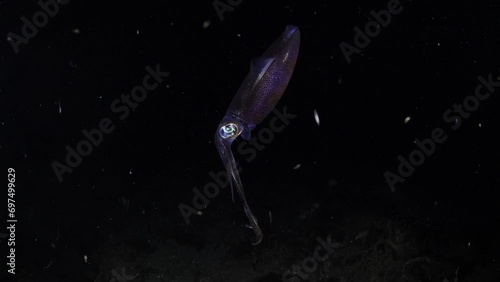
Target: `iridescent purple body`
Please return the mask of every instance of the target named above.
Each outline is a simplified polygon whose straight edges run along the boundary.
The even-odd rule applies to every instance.
[[[244,209],[257,238],[254,246],[262,240],[263,235],[255,217],[247,204],[243,188],[231,149],[232,142],[241,134],[244,139],[248,140],[252,129],[266,118],[278,102],[285,90],[292,75],[298,55],[300,43],[300,32],[296,26],[288,25],[280,37],[266,50],[262,56],[251,61],[249,73],[235,95],[223,119],[219,124],[215,136],[215,142],[219,153],[227,171],[232,190],[234,185],[243,203]]]
[[[283,35],[272,44],[261,57],[251,61],[249,73],[235,95],[228,109],[226,114],[241,118],[245,122],[249,125],[257,125],[265,119],[280,99],[286,88],[293,72],[298,54],[300,41],[300,32],[296,27],[288,25]]]

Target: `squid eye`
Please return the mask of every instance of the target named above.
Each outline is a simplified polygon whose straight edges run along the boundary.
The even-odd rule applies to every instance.
[[[238,130],[238,128],[236,124],[232,123],[228,123],[228,124],[221,126],[220,130],[219,128],[219,133],[221,137],[225,139],[235,136]]]

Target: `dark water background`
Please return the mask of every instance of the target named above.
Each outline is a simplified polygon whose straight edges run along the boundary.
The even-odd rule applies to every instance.
[[[222,21],[211,1],[71,1],[65,4],[15,53],[10,32],[22,36],[23,16],[30,20],[42,8],[34,1],[1,1],[0,6],[0,115],[0,163],[5,177],[10,166],[16,170],[16,276],[7,273],[7,230],[2,227],[2,281],[178,281],[500,281],[499,230],[500,219],[499,96],[498,87],[458,124],[442,118],[444,112],[474,95],[479,76],[497,81],[500,76],[500,6],[493,1],[400,1],[401,10],[348,64],[339,44],[343,42],[354,46],[355,26],[363,30],[372,19],[370,11],[386,10],[389,1],[231,1],[233,10],[224,12]],[[300,27],[301,47],[294,75],[277,107],[297,116],[248,162],[248,155],[236,154],[249,203],[264,231],[264,241],[252,247],[253,234],[238,199],[232,203],[229,189],[223,189],[186,223],[178,207],[182,203],[193,207],[194,188],[202,190],[223,167],[212,141],[216,127],[248,71],[250,59],[259,56],[289,23]],[[399,155],[406,159],[417,147],[415,140],[431,139],[433,130],[441,128],[447,138],[391,192],[384,173],[398,173]],[[85,137],[81,130],[91,131],[109,118],[112,128],[82,161],[59,179],[53,169],[54,161],[64,165],[68,146],[75,148]],[[146,66],[170,73],[128,114],[114,112],[110,105],[143,81]],[[336,248],[324,262],[310,261],[319,240],[330,239]],[[7,225],[7,180],[2,183],[2,225]],[[296,273],[283,274],[295,265],[308,275],[307,280]],[[272,115],[253,132],[269,127]]]

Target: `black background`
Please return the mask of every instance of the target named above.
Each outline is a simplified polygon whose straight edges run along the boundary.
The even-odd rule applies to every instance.
[[[231,281],[244,272],[246,281],[280,281],[282,272],[311,254],[317,238],[336,233],[337,240],[347,244],[371,222],[389,218],[415,227],[436,249],[417,248],[418,253],[401,255],[409,260],[420,256],[452,265],[453,269],[420,281],[443,281],[459,268],[458,281],[493,281],[498,278],[499,195],[499,97],[496,91],[455,131],[443,120],[442,113],[475,92],[478,75],[500,77],[500,6],[492,1],[401,1],[403,9],[348,65],[338,45],[342,42],[353,44],[355,26],[362,28],[370,21],[369,11],[386,9],[388,1],[244,1],[220,20],[211,1],[98,1],[94,2],[71,0],[15,54],[7,36],[10,31],[21,35],[22,15],[30,19],[41,7],[34,1],[5,1],[0,4],[0,77],[0,159],[5,177],[9,166],[16,169],[17,279],[26,281],[113,281],[111,270],[126,266],[128,273],[142,273],[133,281],[208,281]],[[201,188],[211,180],[208,173],[224,170],[212,140],[216,127],[248,71],[250,59],[259,56],[289,23],[301,28],[301,47],[295,72],[277,108],[298,115],[251,163],[236,156],[244,170],[241,175],[250,205],[264,230],[264,242],[256,248],[250,245],[253,236],[238,200],[234,204],[227,188],[186,225],[178,207],[181,202],[192,206],[193,188]],[[392,193],[384,179],[384,171],[397,172],[399,154],[406,158],[416,147],[413,140],[429,138],[433,129],[443,128],[449,138]],[[83,137],[81,130],[97,128],[101,119],[109,117],[117,127],[60,183],[51,165],[55,161],[64,162],[67,144],[74,148]],[[141,83],[147,65],[171,73],[123,122],[110,109],[111,102]],[[277,245],[294,250],[274,269],[266,271],[261,254]],[[218,269],[204,261],[235,262]],[[369,281],[343,275],[346,281]],[[314,109],[319,113],[320,126],[314,121]],[[342,233],[331,224],[351,230]],[[323,278],[338,279],[322,272]]]

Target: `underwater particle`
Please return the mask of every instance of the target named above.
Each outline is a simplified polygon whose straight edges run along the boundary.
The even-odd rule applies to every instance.
[[[205,29],[209,27],[211,23],[211,21],[209,20],[207,20],[203,22],[202,27]]]
[[[301,166],[301,164],[298,164],[294,166],[293,169],[295,170],[300,168]]]
[[[405,118],[404,123],[405,124],[409,122],[411,118],[410,116],[409,116]]]
[[[329,179],[327,182],[328,186],[333,187],[337,185],[338,181],[334,179]]]
[[[58,101],[58,113],[61,114],[62,113],[62,109],[60,101]]]
[[[480,122],[478,125],[481,129],[482,125]]]
[[[77,28],[76,28],[71,31],[75,34],[79,34],[80,32],[81,31]]]
[[[367,230],[365,230],[359,233],[355,236],[355,240],[358,240],[363,238],[367,236],[368,234],[369,236],[369,231]]]
[[[319,127],[320,125],[320,121],[319,116],[315,108],[314,113],[314,117],[316,122]]]

